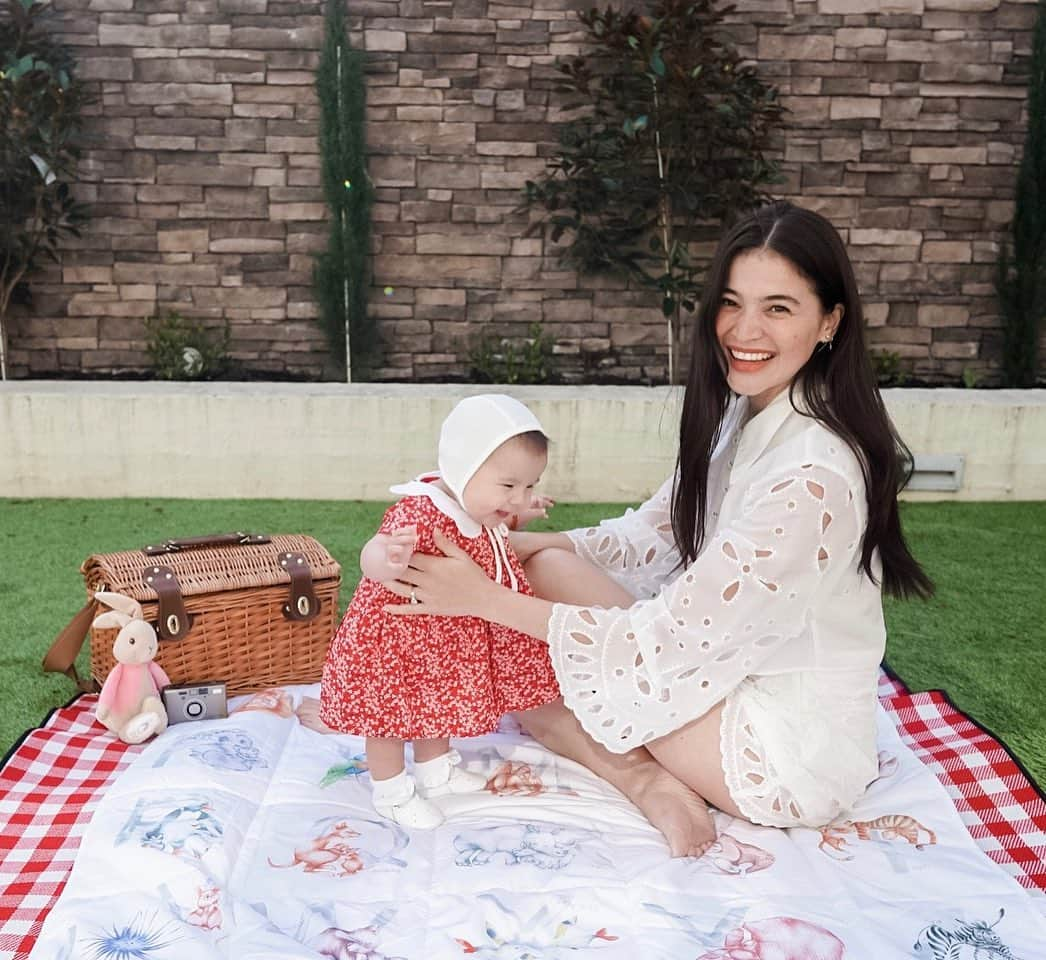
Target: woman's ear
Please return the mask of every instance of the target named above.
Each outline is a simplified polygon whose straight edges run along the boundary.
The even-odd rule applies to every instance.
[[[833,340],[843,317],[845,310],[843,304],[836,304],[832,311],[826,315],[822,326],[821,339],[826,342]]]

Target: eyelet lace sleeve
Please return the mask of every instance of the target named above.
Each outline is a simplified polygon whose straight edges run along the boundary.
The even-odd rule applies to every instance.
[[[651,498],[636,509],[629,509],[622,516],[601,521],[598,526],[566,531],[574,546],[576,553],[607,573],[636,597],[654,597],[679,563],[679,554],[674,542],[670,513],[673,478],[670,477]]]
[[[672,731],[704,714],[770,657],[803,632],[815,597],[852,567],[864,527],[864,496],[847,478],[826,467],[809,463],[751,483],[735,516],[718,530],[693,563],[656,596],[625,609],[585,608],[555,604],[549,625],[550,654],[566,702],[590,735],[614,752],[624,752]]]

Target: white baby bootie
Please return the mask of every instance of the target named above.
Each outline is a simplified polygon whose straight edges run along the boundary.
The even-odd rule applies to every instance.
[[[482,775],[465,770],[460,767],[462,761],[459,753],[455,749],[431,760],[414,764],[418,792],[424,797],[429,798],[452,794],[460,794],[474,792],[484,789],[487,779]]]
[[[444,817],[438,808],[416,792],[414,778],[402,770],[398,775],[385,780],[373,781],[372,799],[375,810],[382,816],[406,827],[421,830],[435,829],[443,822]]]

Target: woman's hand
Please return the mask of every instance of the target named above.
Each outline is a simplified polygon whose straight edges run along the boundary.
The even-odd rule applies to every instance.
[[[417,553],[412,555],[406,569],[399,578],[384,585],[394,593],[409,600],[407,604],[390,604],[385,606],[385,611],[396,615],[411,615],[484,616],[487,609],[486,601],[493,591],[504,589],[492,581],[464,550],[459,547],[437,529],[433,533],[435,546],[444,553],[443,557]]]

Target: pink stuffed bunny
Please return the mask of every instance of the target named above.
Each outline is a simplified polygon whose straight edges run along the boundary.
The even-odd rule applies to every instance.
[[[158,640],[154,629],[143,617],[142,607],[136,600],[121,594],[102,591],[95,594],[96,599],[113,609],[94,618],[93,626],[103,628],[120,627],[112,650],[117,663],[107,676],[100,694],[95,716],[101,723],[126,743],[137,744],[166,729],[168,718],[159,696],[159,689],[171,682],[164,670],[152,660],[158,650]]]

